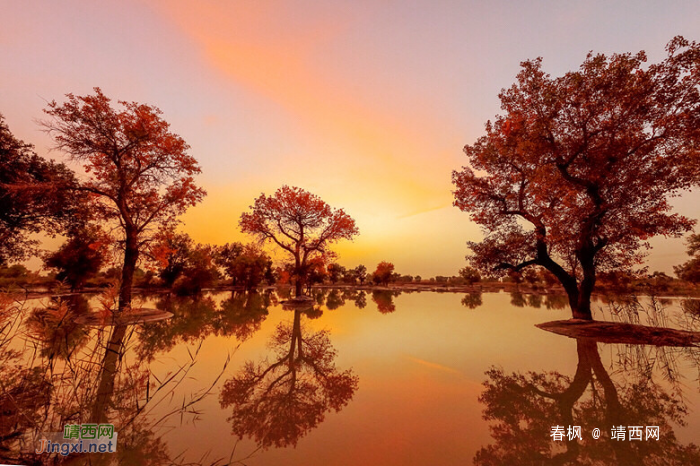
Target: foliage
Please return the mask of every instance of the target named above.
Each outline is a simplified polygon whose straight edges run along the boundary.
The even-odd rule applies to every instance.
[[[159,268],[158,273],[163,285],[181,295],[200,293],[203,288],[213,285],[218,277],[218,271],[215,265],[216,251],[210,246],[195,243],[187,233],[177,233],[172,229],[167,229],[158,233],[149,247],[149,255]]]
[[[216,265],[222,268],[226,276],[230,279],[233,286],[241,286],[248,290],[256,289],[264,280],[269,284],[274,283],[274,276],[272,270],[272,259],[261,248],[253,244],[244,245],[238,242],[225,244],[224,246],[216,247],[215,260]]]
[[[647,239],[656,235],[677,236],[690,229],[694,221],[670,212],[668,197],[699,183],[698,148],[700,137],[700,45],[677,37],[667,45],[668,58],[645,68],[646,54],[588,55],[579,70],[554,79],[541,70],[541,59],[523,62],[516,84],[498,94],[505,114],[486,124],[486,135],[464,148],[470,165],[453,173],[455,204],[485,229],[486,236],[481,243],[469,243],[474,255],[468,257],[472,265],[484,272],[500,274],[538,264],[553,273],[566,289],[574,316],[591,319],[590,300],[597,272],[630,267],[641,260],[640,250],[648,246]]]
[[[296,294],[300,295],[308,276],[308,265],[311,260],[321,257],[328,259],[332,256],[329,246],[343,239],[351,239],[359,233],[354,220],[341,209],[333,209],[317,196],[297,187],[290,187],[285,185],[277,190],[273,196],[260,195],[251,207],[252,211],[241,214],[240,225],[242,231],[253,235],[263,242],[270,241],[274,243],[293,258],[296,278]]]
[[[481,274],[475,269],[473,267],[465,266],[464,268],[460,269],[459,274],[466,282],[467,284],[471,285],[481,280]]]
[[[688,241],[687,253],[691,256],[690,260],[679,266],[674,266],[674,271],[679,278],[686,281],[696,284],[700,283],[700,234],[692,234]]]
[[[5,123],[4,117],[0,114],[0,265],[6,265],[8,261],[26,260],[36,249],[37,241],[30,239],[30,234],[44,231],[50,234],[54,234],[62,230],[73,218],[81,200],[68,190],[75,184],[74,174],[65,165],[46,160],[38,156],[31,145],[15,138]]]
[[[111,239],[96,225],[86,225],[70,231],[68,239],[57,251],[47,254],[43,260],[45,268],[57,270],[56,279],[67,282],[71,286],[71,291],[80,290],[90,278],[95,277],[105,263]]]
[[[346,271],[344,280],[351,284],[355,284],[358,280],[362,286],[367,278],[367,271],[366,266],[361,264],[356,267],[352,269],[349,269]]]
[[[19,264],[15,264],[8,267],[0,267],[0,287],[9,289],[16,287],[26,287],[27,285],[35,283],[38,279],[38,273],[31,272],[23,265]]]
[[[346,267],[336,263],[332,263],[327,266],[328,277],[331,283],[335,284],[344,277],[347,272]]]
[[[306,284],[308,289],[317,284],[322,284],[328,276],[325,256],[318,256],[308,261],[308,263],[300,268],[300,274],[294,273],[295,267],[290,263],[290,270],[293,277],[294,277],[295,283],[301,281],[301,277],[305,277]]]
[[[94,95],[78,96],[67,94],[67,101],[60,105],[53,100],[45,111],[52,119],[43,122],[43,126],[54,138],[56,148],[68,153],[71,159],[82,163],[88,176],[79,186],[80,191],[90,194],[90,211],[96,220],[118,225],[124,245],[124,260],[119,300],[120,310],[130,306],[133,275],[139,256],[155,231],[164,226],[172,226],[187,208],[199,202],[206,192],[195,185],[193,176],[201,172],[197,162],[188,152],[189,147],[181,137],[171,132],[168,123],[161,118],[161,112],[157,107],[120,100],[121,110],[113,109],[110,100],[96,87]]]
[[[149,246],[149,254],[159,267],[158,271],[158,275],[166,287],[171,288],[177,279],[184,273],[194,246],[194,242],[188,234],[184,233],[177,233],[171,229],[167,229],[159,232],[154,238],[152,242]]]
[[[387,286],[392,279],[394,274],[394,266],[391,262],[381,261],[377,266],[372,278],[375,283],[380,284]]]
[[[218,277],[218,273],[214,265],[212,248],[207,245],[197,244],[189,253],[185,267],[182,274],[173,284],[173,290],[180,296],[200,293],[204,288],[212,286]]]

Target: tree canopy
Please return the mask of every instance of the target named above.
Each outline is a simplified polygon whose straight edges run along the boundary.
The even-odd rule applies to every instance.
[[[674,267],[674,271],[679,278],[692,283],[700,283],[700,234],[692,234],[688,240],[687,254],[691,256],[690,260],[679,266]]]
[[[377,266],[375,271],[372,276],[373,280],[378,284],[382,284],[386,287],[393,278],[394,274],[394,264],[386,261],[381,261]]]
[[[272,261],[268,254],[263,251],[257,244],[244,244],[237,242],[224,244],[216,248],[214,260],[218,267],[222,269],[227,277],[231,280],[231,285],[243,287],[247,290],[252,290],[258,287],[264,280],[270,284],[274,283],[274,274],[272,268]]]
[[[359,233],[354,220],[342,209],[334,209],[316,195],[297,187],[290,187],[285,185],[277,190],[273,196],[262,195],[256,199],[251,212],[243,213],[240,220],[240,226],[243,232],[252,234],[262,241],[270,241],[292,256],[294,261],[294,274],[296,278],[296,295],[300,295],[307,278],[308,267],[312,260],[322,257],[328,258],[332,255],[329,246],[343,239],[351,239]]]
[[[525,61],[514,85],[498,94],[504,114],[486,124],[486,134],[464,149],[470,165],[453,173],[455,204],[482,227],[486,235],[482,243],[471,242],[471,264],[483,272],[499,274],[541,265],[555,275],[566,289],[574,317],[591,319],[590,298],[598,271],[628,268],[640,262],[647,239],[655,235],[678,236],[690,229],[695,221],[670,212],[669,197],[700,183],[700,88],[700,45],[677,36],[668,45],[665,60],[646,66],[646,53],[605,55],[589,53],[579,69],[554,79],[542,70],[541,59]]]
[[[87,280],[96,275],[105,263],[108,250],[111,240],[98,225],[86,225],[81,227],[70,230],[68,239],[58,250],[48,254],[44,258],[44,268],[56,269],[57,273],[56,278],[61,281],[65,281],[70,285],[71,291],[80,290]]]
[[[141,251],[157,229],[172,225],[187,208],[200,202],[206,192],[194,184],[194,176],[201,171],[194,157],[188,154],[189,146],[181,137],[171,132],[168,123],[160,117],[162,113],[157,107],[133,102],[118,101],[122,110],[113,109],[109,98],[98,88],[94,88],[95,95],[79,96],[67,94],[67,101],[61,105],[53,100],[45,111],[52,119],[43,122],[43,126],[54,138],[56,148],[66,152],[72,159],[83,164],[87,178],[80,183],[80,190],[89,193],[92,213],[100,221],[117,222],[124,246],[124,261],[119,301],[120,310],[130,306],[133,275]]]
[[[74,173],[64,165],[43,159],[34,152],[33,146],[17,139],[10,131],[3,117],[0,113],[0,265],[5,265],[9,261],[26,259],[31,253],[35,252],[36,243],[28,235],[42,231],[52,234],[62,230],[72,219],[79,201],[68,189],[75,183]]]

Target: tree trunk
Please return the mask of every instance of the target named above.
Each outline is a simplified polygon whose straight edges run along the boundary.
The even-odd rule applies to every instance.
[[[303,286],[305,282],[305,278],[308,273],[306,269],[306,265],[305,260],[303,262],[301,259],[298,252],[295,256],[295,273],[296,277],[295,288],[295,297],[299,297],[303,295]]]
[[[126,236],[124,262],[122,270],[122,275],[119,293],[118,311],[122,312],[131,308],[133,279],[139,254],[138,247],[137,236],[136,232],[127,230]]]
[[[113,329],[106,347],[104,359],[102,363],[101,372],[91,416],[91,422],[96,423],[103,423],[107,422],[107,411],[110,407],[112,396],[114,392],[115,381],[119,368],[119,364],[124,353],[124,342],[127,330],[126,325],[116,325]]]
[[[574,318],[589,320],[593,320],[591,309],[591,296],[596,282],[594,256],[592,252],[592,246],[586,248],[579,254],[579,258],[582,268],[583,277],[578,290],[578,297],[575,308],[572,308]]]
[[[577,282],[575,275],[566,271],[558,264],[550,258],[547,249],[546,243],[540,241],[537,246],[538,254],[538,260],[537,264],[543,266],[557,278],[564,288],[567,294],[570,307],[572,311],[572,317],[577,319],[592,320],[592,316],[590,308],[590,299],[595,281],[595,271],[592,253],[588,255],[581,254],[577,255],[584,269],[584,279],[580,286]]]
[[[578,286],[575,278],[558,270],[551,268],[547,268],[552,272],[556,271],[555,275],[563,286],[567,294],[570,307],[572,313],[572,317],[576,319],[593,320],[590,305],[590,301],[593,288],[595,281],[594,274],[592,282],[584,280],[580,286]]]
[[[582,299],[582,296],[579,297],[579,301],[576,307],[572,308],[572,312],[573,318],[578,319],[589,320],[593,320],[592,315],[590,303],[590,293],[586,299]]]

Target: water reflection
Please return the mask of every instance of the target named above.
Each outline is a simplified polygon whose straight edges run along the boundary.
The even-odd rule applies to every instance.
[[[331,344],[328,330],[315,331],[301,324],[303,317],[309,312],[316,316],[320,315],[318,307],[306,310],[294,309],[293,321],[280,323],[271,337],[269,345],[274,355],[257,363],[248,360],[237,375],[226,381],[220,395],[221,407],[232,409],[230,418],[233,434],[241,438],[248,437],[253,439],[261,448],[295,446],[298,440],[323,421],[326,413],[330,411],[340,411],[352,398],[358,386],[358,377],[354,375],[351,369],[340,371],[335,364],[336,351]]]
[[[594,339],[580,338],[576,340],[578,362],[573,378],[556,371],[506,374],[502,369],[493,368],[487,372],[488,380],[484,381],[485,390],[478,400],[485,405],[484,418],[492,423],[490,430],[495,443],[482,448],[476,454],[474,463],[478,465],[616,464],[633,465],[654,464],[677,465],[700,464],[700,449],[694,444],[684,445],[678,441],[674,432],[674,426],[683,424],[688,411],[677,383],[657,383],[653,378],[654,371],[647,358],[631,363],[635,355],[648,354],[642,347],[624,349],[624,364],[618,364],[612,377],[602,362],[597,343]],[[659,440],[617,440],[611,438],[611,426],[659,426]],[[552,426],[562,425],[565,430],[570,426],[581,426],[581,439],[554,441],[551,435]],[[660,347],[659,352],[667,359],[676,356]],[[603,434],[596,441],[591,434],[596,427]]]
[[[359,290],[347,288],[343,289],[333,288],[334,289],[319,288],[317,289],[312,289],[310,294],[314,302],[319,306],[325,306],[327,310],[335,310],[345,306],[347,301],[352,301],[358,309],[365,308],[367,303],[366,298],[366,292],[363,290]]]
[[[529,307],[538,309],[544,307],[547,309],[564,309],[569,305],[567,296],[562,294],[551,294],[523,293],[517,290],[509,292],[510,300],[510,304],[515,307],[522,308]],[[482,296],[482,292],[477,290],[466,294],[461,301],[462,305],[470,309],[475,309],[483,305]]]
[[[684,312],[689,315],[697,319],[700,319],[700,299],[686,299],[681,301],[681,307]]]
[[[391,313],[395,311],[394,297],[398,296],[402,293],[400,291],[392,290],[373,290],[372,293],[372,299],[377,306],[379,312],[383,314]]]
[[[271,293],[243,292],[232,292],[227,298],[217,303],[210,295],[181,297],[169,295],[164,296],[156,302],[156,308],[173,313],[173,317],[167,321],[154,322],[141,328],[139,334],[139,343],[136,350],[141,358],[151,361],[157,354],[169,351],[180,344],[198,342],[211,335],[228,337],[233,336],[241,342],[246,340],[258,331],[268,315],[268,308],[275,298]]]
[[[56,358],[66,360],[77,351],[81,350],[88,342],[88,329],[84,326],[76,323],[76,319],[89,313],[89,307],[87,299],[79,294],[65,297],[52,297],[46,306],[34,307],[25,324],[29,337],[40,347],[40,355],[52,361]]]
[[[482,296],[482,292],[473,292],[464,296],[464,297],[461,301],[462,305],[470,309],[475,309],[483,305]]]
[[[94,328],[77,325],[75,319],[91,311],[88,301],[81,296],[51,298],[44,305],[28,310],[27,300],[5,300],[0,307],[0,462],[16,464],[115,464],[170,465],[174,460],[162,437],[162,426],[171,419],[196,414],[196,405],[212,390],[211,380],[203,382],[204,388],[178,395],[176,405],[170,406],[177,388],[188,376],[197,359],[198,350],[189,351],[189,360],[180,364],[165,377],[156,378],[148,364],[157,353],[169,350],[175,343],[200,341],[211,333],[249,338],[265,318],[270,299],[262,295],[237,293],[217,304],[210,298],[172,300],[164,296],[157,305],[176,311],[173,320],[140,325],[122,325]],[[118,447],[115,455],[93,454],[73,454],[66,456],[34,452],[44,434],[63,431],[65,424],[111,423],[118,434]],[[128,348],[134,345],[140,357],[129,356]],[[109,312],[98,306],[97,312]]]

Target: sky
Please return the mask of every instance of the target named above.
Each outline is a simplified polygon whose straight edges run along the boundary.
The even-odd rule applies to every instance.
[[[663,58],[665,44],[676,35],[700,41],[700,2],[593,1],[389,1],[377,0],[331,1],[149,1],[123,0],[118,2],[62,1],[0,1],[0,110],[14,135],[35,145],[38,154],[64,160],[37,124],[48,101],[62,101],[67,93],[86,95],[99,86],[109,98],[158,105],[173,131],[186,139],[203,170],[196,182],[209,192],[204,201],[184,214],[182,229],[199,242],[215,244],[252,240],[239,232],[238,219],[261,193],[271,194],[284,184],[305,188],[355,219],[361,235],[335,247],[341,264],[352,267],[362,263],[372,270],[379,261],[392,261],[399,273],[424,276],[453,275],[466,264],[467,242],[481,239],[481,229],[453,205],[451,173],[467,163],[462,149],[484,133],[484,124],[501,111],[497,93],[514,82],[521,61],[543,56],[543,69],[555,77],[578,67],[589,51],[605,53],[647,51],[651,63]],[[687,260],[683,239],[653,239],[648,266],[671,274],[672,266]],[[699,191],[674,199],[675,211],[698,219]]]

